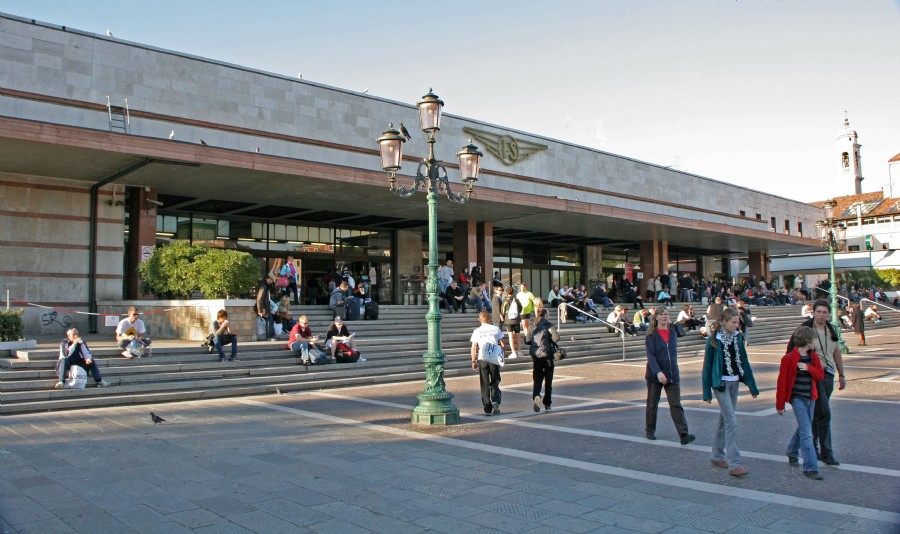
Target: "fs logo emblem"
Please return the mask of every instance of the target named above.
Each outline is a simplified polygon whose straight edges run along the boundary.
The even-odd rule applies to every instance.
[[[463,127],[464,132],[486,145],[487,150],[498,158],[505,164],[509,166],[526,159],[533,154],[543,150],[548,149],[548,146],[535,143],[521,139],[516,139],[508,135],[502,135],[467,127]]]

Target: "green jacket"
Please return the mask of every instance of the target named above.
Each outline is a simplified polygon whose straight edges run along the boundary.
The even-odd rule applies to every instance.
[[[712,335],[707,339],[702,376],[702,393],[704,401],[712,401],[712,385],[719,386],[724,369],[724,345],[719,341],[714,349],[711,344]],[[749,388],[752,395],[759,395],[745,347],[743,335],[737,332],[737,340],[738,354],[744,374],[740,377],[740,381],[745,383]]]

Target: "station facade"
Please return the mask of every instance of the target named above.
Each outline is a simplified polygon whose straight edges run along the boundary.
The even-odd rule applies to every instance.
[[[98,301],[142,298],[136,267],[155,247],[176,239],[247,251],[260,261],[260,274],[279,268],[290,254],[298,264],[302,281],[344,267],[369,277],[373,296],[386,303],[416,302],[427,260],[427,211],[424,194],[403,200],[390,192],[374,140],[392,123],[404,122],[412,133],[397,182],[409,184],[427,148],[414,105],[326,85],[0,13],[0,288],[14,299],[48,307],[26,310],[29,332],[58,332],[59,317],[48,317],[50,308],[66,310],[68,321],[79,326]],[[488,279],[498,270],[506,283],[527,282],[536,294],[545,295],[553,284],[593,283],[628,277],[638,283],[662,272],[692,273],[698,277],[732,277],[731,260],[739,257],[759,279],[768,276],[769,256],[818,250],[813,228],[821,210],[803,202],[472,119],[444,114],[436,148],[454,180],[456,152],[471,139],[483,151],[482,172],[470,202],[462,206],[441,198],[438,211],[439,263],[452,258],[457,269],[478,264]]]

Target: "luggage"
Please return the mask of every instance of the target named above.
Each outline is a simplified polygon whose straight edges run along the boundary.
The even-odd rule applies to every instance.
[[[365,305],[364,319],[369,320],[377,320],[379,315],[379,306],[378,302],[372,301],[368,301]]]
[[[360,304],[359,299],[352,297],[346,299],[346,307],[347,313],[346,320],[351,321],[357,321],[361,319],[361,314],[360,312],[361,308]]]
[[[337,363],[356,363],[360,358],[360,353],[357,349],[352,349],[347,345],[343,343],[339,343],[336,348],[335,353],[335,358]]]
[[[335,316],[336,317],[340,316],[342,320],[348,319],[347,318],[346,308],[345,305],[338,305],[333,308]]]
[[[313,345],[309,347],[310,363],[316,365],[321,365],[330,363],[330,358],[326,352]]]

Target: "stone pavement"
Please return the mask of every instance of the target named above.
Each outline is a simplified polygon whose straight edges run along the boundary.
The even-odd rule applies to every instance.
[[[846,360],[849,387],[833,396],[833,440],[840,468],[821,467],[825,481],[808,481],[787,464],[783,450],[796,425],[790,411],[783,418],[774,413],[774,385],[783,346],[752,346],[750,355],[762,394],[754,400],[744,391],[739,401],[739,444],[751,474],[738,480],[709,465],[709,449],[719,410],[700,401],[700,355],[680,354],[684,405],[696,443],[681,447],[663,401],[655,443],[644,439],[644,365],[641,360],[557,367],[553,410],[535,415],[531,409],[529,372],[504,373],[502,415],[482,416],[476,374],[446,381],[463,415],[463,424],[447,428],[415,427],[406,422],[420,383],[387,384],[307,393],[3,417],[0,421],[0,533],[253,532],[372,532],[398,534],[409,532],[835,532],[900,533],[900,461],[895,451],[900,431],[900,328],[871,332],[868,347],[854,347]],[[158,426],[150,423],[151,410],[167,420]]]

